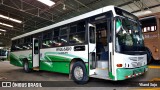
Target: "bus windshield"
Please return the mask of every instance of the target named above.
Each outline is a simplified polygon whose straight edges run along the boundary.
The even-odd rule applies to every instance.
[[[2,49],[0,49],[0,56],[6,56],[7,55],[7,51]]]
[[[131,20],[127,18],[120,17],[116,19],[116,41],[115,39],[116,43],[116,51],[121,53],[125,53],[138,51],[142,51],[146,50],[144,48],[144,42],[141,30],[139,23],[138,23],[135,21]]]

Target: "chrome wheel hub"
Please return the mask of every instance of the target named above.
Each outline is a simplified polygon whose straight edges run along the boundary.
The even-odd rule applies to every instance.
[[[81,80],[83,77],[83,71],[81,67],[77,66],[76,68],[75,66],[74,73],[75,77],[77,80]]]

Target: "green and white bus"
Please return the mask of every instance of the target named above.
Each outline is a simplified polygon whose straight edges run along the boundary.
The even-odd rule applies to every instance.
[[[115,81],[119,80],[123,80],[141,75],[147,71],[147,56],[146,51],[144,46],[144,42],[141,30],[140,24],[137,17],[130,13],[117,7],[111,6],[107,6],[81,15],[80,15],[70,19],[66,20],[60,22],[25,34],[12,38],[12,42],[10,58],[10,63],[17,66],[23,67],[25,72],[29,72],[31,70],[44,70],[53,72],[57,72],[69,74],[69,77],[73,79],[77,83],[82,84],[87,82],[90,76],[91,77]]]

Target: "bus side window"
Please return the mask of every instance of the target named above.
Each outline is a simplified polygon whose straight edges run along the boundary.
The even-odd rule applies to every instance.
[[[62,46],[61,45],[61,44],[58,37],[54,37],[56,38],[53,38],[52,43],[52,47]]]
[[[85,41],[85,32],[79,32],[81,33],[71,34],[69,36],[69,43],[71,44],[75,44],[84,43]]]
[[[66,26],[61,28],[60,29],[60,35],[58,39],[59,39],[60,44],[58,45],[63,46],[67,45],[68,41],[68,37],[66,36],[68,36],[68,32],[69,30],[68,26]]]
[[[42,48],[48,48],[52,46],[52,34],[53,34],[51,30],[50,31],[44,32],[43,33]]]
[[[72,25],[70,28],[69,39],[69,43],[72,45],[83,43],[85,42],[85,28],[84,24],[86,24],[81,22],[75,25]],[[78,25],[79,25],[79,26],[78,27]]]
[[[67,36],[66,34],[65,36],[61,36],[59,40],[62,46],[67,44],[68,43]]]
[[[56,27],[53,31],[53,35],[52,33],[53,37],[52,38],[52,42],[51,46],[54,47],[61,46],[61,44],[59,40],[60,30],[59,26],[57,29]]]

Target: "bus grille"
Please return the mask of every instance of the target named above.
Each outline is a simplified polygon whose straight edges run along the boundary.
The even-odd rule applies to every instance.
[[[131,63],[132,67],[133,68],[142,66],[142,61],[143,63],[142,59],[143,61],[144,57],[129,57],[130,60],[134,62]]]
[[[140,62],[132,62],[131,64],[134,69],[134,67],[138,67],[142,66],[142,63]]]
[[[135,61],[139,61],[143,60],[144,57],[129,57],[130,60]]]

